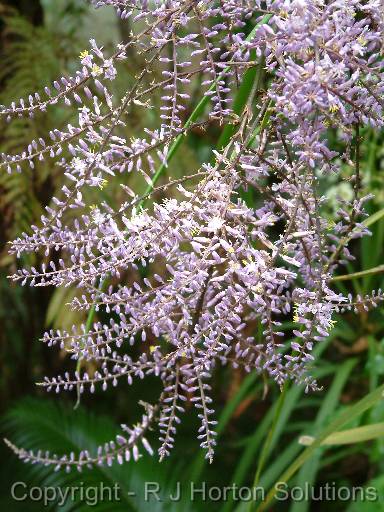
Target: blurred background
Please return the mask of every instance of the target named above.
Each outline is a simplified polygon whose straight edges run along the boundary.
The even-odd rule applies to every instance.
[[[151,511],[250,510],[249,504],[230,499],[205,501],[197,496],[192,503],[187,496],[179,502],[171,502],[169,496],[178,481],[188,489],[192,481],[197,486],[205,482],[207,487],[250,486],[255,482],[268,490],[304,448],[297,442],[302,435],[314,436],[350,405],[380,384],[384,373],[384,316],[382,306],[370,312],[364,310],[339,317],[329,339],[316,348],[317,360],[314,372],[323,386],[322,392],[308,395],[298,386],[287,389],[283,400],[279,400],[280,390],[266,378],[245,374],[243,369],[220,368],[215,375],[213,395],[217,405],[219,444],[213,465],[205,463],[196,438],[197,423],[193,411],[179,427],[174,450],[169,460],[159,464],[156,457],[144,456],[139,462],[117,467],[97,469],[79,474],[52,473],[46,469],[22,464],[1,442],[0,507],[4,510],[33,512],[43,508],[40,502],[14,502],[9,489],[15,481],[24,481],[31,485],[69,486],[81,482],[87,487],[103,481],[110,486],[117,482],[121,488],[121,502],[98,503],[92,509],[114,511]],[[53,376],[75,366],[57,349],[49,349],[38,340],[48,327],[68,327],[85,319],[64,306],[77,290],[21,287],[6,280],[20,263],[7,253],[7,242],[37,223],[44,209],[63,182],[62,170],[48,161],[38,163],[34,171],[0,175],[0,405],[2,435],[23,447],[49,449],[59,454],[83,448],[90,449],[114,436],[120,423],[134,424],[142,415],[137,400],[156,401],[156,380],[148,378],[130,387],[121,386],[106,392],[98,391],[91,398],[84,395],[80,408],[74,411],[75,395],[49,396],[34,385],[46,375]],[[0,104],[6,105],[44,87],[58,77],[73,73],[79,62],[78,54],[87,47],[92,36],[109,51],[116,42],[129,40],[130,22],[118,20],[113,9],[95,10],[82,0],[0,0]],[[288,500],[271,505],[270,510],[308,511],[313,510],[384,511],[384,438],[378,436],[376,440],[320,448],[301,468],[288,485],[302,487],[306,484],[319,489],[327,482],[336,486],[376,486],[381,497],[376,503],[347,501],[317,502]],[[368,129],[363,133],[362,154],[365,192],[376,195],[368,204],[372,235],[352,244],[356,262],[348,265],[347,271],[353,273],[376,267],[383,263],[384,221],[384,147],[382,135]],[[17,153],[32,139],[44,135],[52,128],[76,122],[76,111],[58,106],[32,119],[22,119],[0,125],[0,152]],[[212,123],[205,133],[192,133],[184,144],[182,156],[176,156],[169,171],[173,177],[182,176],[187,169],[203,161],[217,142],[221,128]],[[320,183],[329,200],[326,213],[332,223],[338,195],[348,200],[353,194],[348,178],[352,170],[345,164],[342,179],[330,178]],[[373,289],[383,288],[383,273],[379,272],[336,283],[340,291],[363,295]],[[132,54],[123,65],[113,87],[118,96],[142,65],[139,55]],[[348,427],[384,422],[384,405],[382,401],[350,423]],[[155,127],[158,119],[149,108],[145,119],[132,112],[127,129],[136,135],[144,126]],[[144,501],[145,481],[160,482],[162,502]],[[120,200],[121,187],[113,183],[97,194],[111,202]],[[145,189],[145,183],[131,174],[125,181],[136,190]],[[75,500],[59,510],[88,510],[90,506]],[[199,98],[199,85],[197,81],[191,98]],[[265,441],[273,424],[275,428],[266,448]],[[257,206],[257,196],[246,199]],[[293,326],[286,322],[282,328],[289,330]],[[337,147],[336,134],[329,133]],[[93,197],[88,204],[96,203],[99,197]],[[53,503],[47,510],[58,510]],[[125,280],[135,280],[130,274]],[[132,490],[137,496],[127,496]],[[42,257],[34,255],[34,262]]]

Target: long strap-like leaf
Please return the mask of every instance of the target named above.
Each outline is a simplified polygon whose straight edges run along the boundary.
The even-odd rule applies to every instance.
[[[374,405],[379,401],[383,399],[384,388],[383,384],[367,395],[352,406],[348,408],[342,413],[325,428],[321,431],[313,443],[305,449],[279,478],[277,482],[288,482],[291,478],[298,470],[312,455],[319,446],[332,434],[340,430],[346,424],[363,413]],[[278,487],[275,484],[268,493],[265,498],[256,511],[261,512],[267,510],[270,504],[278,491]]]

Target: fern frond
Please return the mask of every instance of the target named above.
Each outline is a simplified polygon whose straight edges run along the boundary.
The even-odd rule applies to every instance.
[[[117,430],[109,418],[92,414],[80,409],[75,412],[62,405],[39,399],[26,399],[17,403],[7,414],[3,423],[3,431],[11,437],[13,442],[30,450],[37,450],[43,446],[52,452],[67,453],[80,450],[86,445],[90,451],[96,450],[101,443],[116,436]],[[146,482],[158,482],[165,501],[172,491],[169,487],[169,481],[172,471],[166,471],[165,464],[160,467],[155,459],[144,457],[136,462],[128,462],[121,466],[117,465],[88,468],[84,467],[81,476],[81,484],[84,489],[96,486],[102,482],[111,488],[118,483],[120,500],[115,502],[101,502],[92,507],[97,512],[104,510],[116,512],[141,511],[145,508],[144,491]],[[33,483],[38,482],[40,486],[46,485],[63,488],[71,486],[79,486],[79,474],[75,472],[52,472],[51,468],[40,465],[22,465],[24,479]],[[151,501],[151,510],[157,511],[170,510],[190,510],[188,503],[162,503]],[[68,501],[65,505],[65,511],[89,510],[88,505],[77,499],[73,502]]]

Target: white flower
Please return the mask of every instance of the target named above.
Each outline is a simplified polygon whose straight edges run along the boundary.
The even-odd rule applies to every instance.
[[[215,233],[220,229],[221,229],[224,223],[224,219],[220,218],[222,217],[214,216],[209,222],[207,226],[207,230]]]

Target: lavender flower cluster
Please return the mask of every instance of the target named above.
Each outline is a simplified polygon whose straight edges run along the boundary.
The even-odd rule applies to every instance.
[[[96,456],[84,451],[77,457],[35,453],[12,447],[23,460],[67,468],[88,466],[139,457],[139,444],[153,453],[143,434],[157,422],[160,430],[159,458],[169,456],[186,401],[194,404],[201,424],[197,437],[211,462],[215,445],[215,424],[209,380],[216,367],[227,364],[268,375],[281,387],[287,379],[306,386],[306,390],[318,388],[308,371],[313,346],[329,335],[335,313],[377,305],[384,297],[380,290],[367,297],[344,296],[332,289],[332,277],[340,265],[353,258],[347,247],[350,241],[369,233],[364,223],[360,162],[361,130],[366,126],[383,128],[384,89],[383,60],[384,8],[382,0],[93,0],[94,6],[113,5],[122,19],[131,18],[136,29],[127,43],[118,45],[114,54],[108,56],[92,40],[90,49],[80,54],[81,66],[74,76],[60,78],[42,92],[0,108],[0,115],[7,119],[35,114],[57,104],[78,105],[78,125],[51,131],[45,139],[33,140],[21,155],[1,155],[0,167],[7,172],[19,172],[24,164],[34,168],[34,161],[51,158],[60,164],[68,180],[37,226],[11,243],[11,252],[19,255],[43,250],[47,264],[18,270],[11,279],[33,286],[77,286],[84,291],[70,303],[75,310],[113,312],[110,323],[95,321],[64,331],[46,331],[43,342],[67,351],[78,362],[95,361],[98,370],[44,378],[46,390],[88,392],[151,375],[159,377],[159,401],[154,407],[147,404],[142,423],[100,448]],[[232,128],[232,135],[224,147],[213,151],[208,161],[181,178],[155,187],[157,169],[167,167],[173,143],[180,137],[212,120]],[[125,186],[127,200],[119,205],[101,202],[86,213],[86,189],[107,186],[110,176],[134,172],[143,176],[151,192],[175,186],[177,196],[144,208],[143,198]],[[352,204],[341,204],[335,224],[331,225],[321,211],[325,201],[319,192],[319,178],[338,171],[345,160],[354,167]],[[124,127],[131,109],[149,109],[154,92],[161,91],[158,129],[124,139]],[[142,69],[122,98],[113,98],[109,84],[116,78],[118,66],[134,50],[146,58]],[[263,79],[255,82],[241,115],[234,113],[232,100],[246,71],[256,66]],[[201,120],[186,121],[186,109],[191,100],[191,83],[200,76],[203,97],[209,97],[209,107]],[[130,285],[124,284],[124,276],[139,266],[162,269]],[[284,342],[283,320],[294,321],[294,342]],[[241,191],[253,189],[260,200],[257,208],[248,206]],[[329,145],[329,130],[336,131],[343,150],[336,152]],[[129,355],[129,348],[150,338],[154,344],[143,343],[137,361]],[[257,324],[262,326],[262,338],[253,336]],[[64,221],[67,210],[72,209],[71,221]],[[64,148],[72,157],[63,159]],[[161,65],[161,73],[152,73]]]

